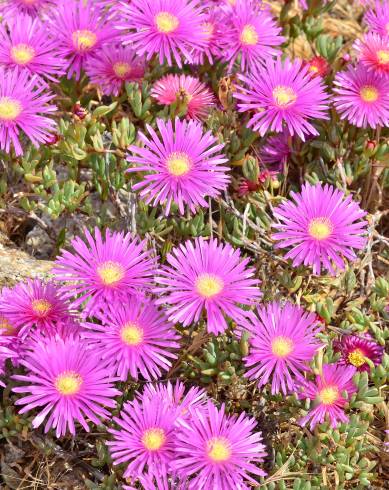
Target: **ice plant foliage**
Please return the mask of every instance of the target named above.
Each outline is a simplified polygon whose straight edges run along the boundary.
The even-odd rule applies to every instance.
[[[30,334],[30,332],[35,326],[41,332],[51,335],[55,334],[62,329],[63,325],[68,323],[71,317],[71,313],[67,304],[60,296],[58,288],[56,284],[49,282],[45,283],[38,279],[23,282],[18,284],[12,288],[5,288],[0,296],[0,315],[15,328],[19,337],[23,338]]]
[[[372,340],[370,336],[362,335],[359,336],[355,335],[343,335],[340,339],[334,342],[334,350],[341,353],[340,363],[342,364],[354,366],[358,371],[365,371],[369,372],[372,366],[381,364],[384,351],[384,347],[379,345]]]
[[[154,84],[151,94],[160,104],[169,106],[176,102],[178,108],[187,106],[187,114],[188,118],[199,120],[206,118],[214,104],[214,97],[210,90],[204,84],[194,77],[185,75],[167,75]]]
[[[287,248],[292,247],[285,257],[293,259],[293,265],[298,266],[302,264],[312,267],[314,274],[320,274],[323,268],[332,274],[336,274],[336,269],[344,269],[344,257],[351,261],[357,260],[354,250],[360,250],[365,246],[366,240],[365,236],[367,222],[362,219],[366,214],[353,199],[351,195],[346,197],[343,192],[328,185],[317,184],[313,185],[306,183],[302,188],[301,193],[291,192],[291,200],[286,201],[276,208],[274,214],[278,221],[272,225],[278,231],[272,235],[277,242],[276,248]]]
[[[89,0],[85,2],[82,0],[71,0],[68,2],[60,2],[55,10],[52,11],[56,14],[51,18],[51,23],[50,34],[59,41],[59,55],[67,59],[69,66],[67,74],[69,79],[74,75],[77,80],[81,77],[81,69],[85,68],[85,64],[92,56],[96,54],[97,49],[117,36],[117,32],[114,27],[108,20],[105,13],[98,5]]]
[[[304,381],[301,387],[300,398],[308,398],[317,402],[315,406],[299,422],[303,426],[309,423],[312,430],[318,424],[328,421],[333,429],[341,422],[347,422],[348,418],[344,412],[344,408],[347,402],[344,393],[347,393],[348,398],[358,390],[352,379],[356,371],[354,366],[329,365],[325,364],[322,369],[322,374],[317,376],[315,381]]]
[[[25,367],[27,373],[23,375],[14,375],[14,379],[27,384],[13,388],[13,392],[25,394],[14,403],[24,406],[19,413],[23,413],[39,407],[40,411],[34,418],[32,423],[34,427],[38,427],[47,419],[45,425],[45,433],[53,427],[57,437],[65,435],[68,431],[74,435],[76,431],[75,422],[79,423],[85,430],[89,431],[87,419],[98,425],[100,418],[110,418],[110,412],[106,407],[112,409],[117,405],[113,398],[121,394],[113,385],[114,378],[110,377],[110,372],[102,361],[83,341],[76,337],[64,340],[59,338],[52,337],[43,341],[41,340],[31,344],[31,352],[19,362]]]
[[[197,0],[132,0],[129,4],[121,3],[121,22],[117,27],[124,31],[121,37],[124,43],[132,45],[139,55],[145,55],[148,61],[156,54],[161,64],[165,61],[171,66],[174,62],[181,68],[183,61],[192,62],[192,49],[204,47],[206,43],[206,35],[202,26],[205,18]]]
[[[180,121],[177,117],[174,124],[170,121],[166,122],[161,119],[156,120],[160,137],[151,126],[146,125],[150,138],[139,132],[139,137],[145,146],[139,147],[132,144],[129,148],[128,162],[137,165],[129,168],[127,172],[147,172],[141,181],[132,186],[134,190],[141,190],[140,197],[146,197],[145,201],[154,205],[166,204],[165,215],[169,214],[173,203],[177,204],[181,215],[185,212],[186,204],[193,214],[198,206],[207,207],[206,197],[217,197],[225,189],[230,180],[228,173],[228,167],[223,164],[228,161],[222,151],[224,144],[217,144],[217,138],[212,135],[210,131],[204,132],[202,125],[198,122],[192,121]]]
[[[79,237],[74,238],[71,243],[74,252],[63,250],[61,254],[56,261],[56,265],[53,271],[57,280],[65,284],[60,288],[64,296],[72,301],[73,306],[77,307],[86,301],[85,314],[91,314],[115,302],[125,301],[130,294],[141,295],[151,287],[151,277],[155,271],[155,262],[150,252],[146,250],[146,242],[128,234],[111,232],[106,230],[104,237],[97,227],[93,237],[87,229],[85,232],[86,242]]]
[[[22,155],[23,151],[20,139],[22,131],[32,143],[36,147],[45,142],[50,138],[50,132],[55,130],[56,125],[54,120],[48,117],[56,111],[56,107],[50,103],[54,96],[53,94],[44,91],[45,86],[34,77],[30,78],[28,72],[15,70],[9,71],[0,68],[0,150],[10,153],[12,147],[17,155]]]
[[[8,23],[0,24],[0,64],[8,68],[16,68],[28,70],[32,74],[39,75],[43,79],[47,79],[54,82],[65,72],[66,64],[66,60],[62,59],[58,54],[58,44],[56,40],[47,35],[47,27],[36,18],[34,19],[27,15],[19,15],[8,21]]]
[[[389,77],[385,77],[362,66],[356,68],[350,67],[347,71],[338,73],[334,81],[335,88],[334,89],[336,95],[334,99],[335,106],[342,118],[346,118],[350,123],[360,127],[365,127],[389,126]]]
[[[234,95],[238,102],[238,111],[243,112],[252,111],[253,114],[247,125],[255,131],[259,132],[263,136],[268,131],[282,132],[286,126],[291,135],[297,134],[304,142],[306,135],[319,135],[318,130],[309,122],[313,119],[328,119],[327,111],[328,107],[328,95],[325,91],[323,83],[320,77],[313,77],[309,75],[308,66],[303,67],[301,60],[297,59],[293,61],[268,58],[264,66],[259,66],[249,75],[238,74],[239,78],[243,84]]]
[[[191,477],[190,488],[225,489],[238,489],[243,490],[247,488],[246,483],[256,484],[257,483],[251,475],[264,476],[265,472],[257,465],[263,461],[266,454],[260,432],[253,432],[257,424],[256,420],[243,413],[236,417],[226,415],[224,404],[218,409],[209,401],[206,409],[195,409],[192,413],[192,417],[190,421],[181,420],[181,430],[177,432],[177,456],[173,464],[174,468],[181,478]]]
[[[203,315],[206,320],[208,331],[217,334],[225,331],[227,327],[227,317],[237,322],[245,317],[245,312],[240,305],[250,305],[256,302],[262,294],[259,288],[259,281],[254,278],[254,268],[248,266],[250,260],[241,258],[239,250],[235,250],[228,244],[222,244],[215,240],[206,241],[200,238],[194,241],[188,241],[175,248],[167,257],[167,266],[160,269],[159,275],[155,280],[161,285],[155,289],[155,293],[163,296],[156,301],[160,304],[167,303],[169,316],[172,321],[179,322],[186,326],[199,321]]]
[[[285,394],[296,391],[296,383],[303,378],[303,373],[308,370],[309,363],[313,358],[317,350],[320,346],[320,342],[315,337],[320,330],[316,322],[316,314],[308,313],[301,308],[290,303],[283,304],[272,302],[257,309],[257,316],[253,315],[250,319],[239,326],[239,330],[245,330],[249,332],[250,351],[245,360],[247,371],[244,375],[251,379],[257,380],[260,387],[271,381],[271,390],[272,394],[281,392]]]
[[[145,69],[143,59],[136,56],[130,47],[123,47],[112,44],[107,45],[96,51],[95,55],[88,58],[85,64],[85,70],[90,79],[91,83],[97,85],[103,94],[117,96],[123,88],[125,83],[130,82],[138,81],[143,77]]]
[[[130,297],[120,305],[115,303],[107,306],[101,313],[96,315],[102,324],[92,323],[85,324],[88,330],[84,335],[93,347],[107,363],[111,365],[121,380],[126,381],[129,375],[134,379],[138,379],[139,375],[148,380],[161,378],[163,371],[167,371],[171,365],[171,360],[178,357],[173,351],[179,348],[178,340],[179,336],[163,312],[159,311],[151,301],[142,302],[134,297]]]

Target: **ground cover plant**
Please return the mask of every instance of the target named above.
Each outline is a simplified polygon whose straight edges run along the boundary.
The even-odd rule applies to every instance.
[[[33,264],[22,281],[0,281],[0,487],[6,489],[39,488],[181,490],[385,489],[389,478],[388,331],[389,307],[389,198],[389,0],[292,1],[224,0],[1,0],[0,5],[0,230],[16,247],[51,263],[50,273],[36,276]]]

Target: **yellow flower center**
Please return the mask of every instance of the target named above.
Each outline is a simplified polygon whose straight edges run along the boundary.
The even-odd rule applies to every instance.
[[[59,393],[66,396],[69,395],[73,395],[79,392],[83,381],[80,375],[74,372],[65,372],[59,375],[58,375],[55,381],[55,387]]]
[[[331,405],[335,403],[338,400],[339,396],[339,391],[337,387],[335,386],[326,386],[328,387],[322,389],[319,393],[319,398],[321,402],[325,405]]]
[[[172,152],[166,162],[167,168],[170,174],[177,177],[182,176],[188,173],[191,167],[191,162],[188,155],[183,152]]]
[[[16,333],[16,329],[5,317],[0,315],[0,335],[13,335]]]
[[[211,298],[215,296],[221,292],[223,288],[224,284],[222,280],[218,277],[216,275],[210,274],[205,273],[198,276],[197,281],[196,279],[195,286],[197,291],[202,297],[207,298]]]
[[[130,322],[123,326],[120,332],[120,336],[122,341],[126,344],[130,346],[135,346],[141,344],[144,338],[143,334],[143,330],[137,324]]]
[[[85,30],[78,30],[73,32],[72,37],[73,44],[75,48],[79,51],[86,51],[92,48],[97,42],[97,38],[96,34],[92,31],[84,29]]]
[[[379,63],[385,65],[389,63],[389,50],[380,50],[377,52],[377,56]]]
[[[363,352],[359,349],[358,348],[348,354],[348,361],[353,365],[356,367],[360,367],[366,363],[365,358]]]
[[[203,29],[206,39],[208,39],[209,40],[212,36],[214,32],[214,26],[213,24],[209,22],[206,22],[202,24]]]
[[[46,317],[52,308],[52,304],[48,301],[44,299],[39,299],[41,300],[33,300],[31,305],[33,310],[38,316],[43,317],[41,318]]]
[[[278,107],[283,108],[289,107],[295,103],[297,99],[297,95],[291,87],[283,86],[279,85],[273,89],[272,95],[275,102]]]
[[[308,231],[312,238],[319,240],[323,240],[329,237],[333,230],[333,226],[329,218],[323,217],[319,217],[311,220],[308,227]]]
[[[366,85],[362,87],[360,91],[360,95],[363,101],[368,102],[374,102],[378,99],[379,95],[378,91],[375,87]]]
[[[19,116],[22,111],[22,107],[21,103],[17,100],[9,97],[0,97],[0,120],[9,121],[13,121]]]
[[[294,349],[294,344],[292,340],[290,338],[282,336],[278,336],[273,339],[271,343],[272,353],[276,356],[280,358],[284,358],[288,356]]]
[[[179,19],[174,15],[168,12],[161,12],[156,15],[155,20],[156,25],[159,32],[164,33],[170,33],[174,31],[178,28],[179,24]]]
[[[310,65],[309,70],[311,72],[317,73],[319,70],[319,68],[315,65]]]
[[[259,37],[257,32],[254,26],[250,24],[246,24],[243,28],[240,35],[240,40],[242,44],[247,45],[256,45],[258,42]]]
[[[34,5],[34,4],[38,3],[38,0],[22,0],[25,5]]]
[[[231,454],[230,443],[226,438],[220,437],[218,438],[214,438],[208,441],[207,448],[207,453],[210,458],[215,462],[222,462],[226,461],[230,458]]]
[[[131,67],[129,63],[123,62],[115,62],[113,66],[113,70],[116,76],[120,78],[125,78],[131,71]]]
[[[14,62],[20,65],[25,65],[29,63],[35,56],[35,52],[34,48],[26,44],[22,43],[16,45],[11,48],[11,57]]]
[[[97,267],[97,272],[103,284],[107,286],[112,286],[117,284],[125,275],[123,267],[120,263],[111,261],[106,261]]]
[[[160,449],[164,445],[166,438],[164,430],[160,428],[153,428],[145,431],[142,437],[142,442],[145,448],[150,451],[156,451]]]

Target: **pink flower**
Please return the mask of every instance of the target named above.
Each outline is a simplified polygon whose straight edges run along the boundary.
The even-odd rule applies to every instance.
[[[57,280],[65,283],[60,289],[65,298],[72,300],[73,307],[77,308],[87,300],[84,311],[85,316],[91,315],[110,304],[119,304],[127,299],[129,295],[142,295],[150,289],[152,281],[152,277],[155,272],[156,263],[150,252],[146,250],[146,241],[141,241],[130,234],[111,232],[107,228],[104,238],[96,227],[94,237],[85,229],[86,244],[79,236],[72,240],[73,253],[63,250],[61,255],[57,258],[53,272]]]
[[[260,298],[262,294],[258,287],[261,282],[254,278],[254,268],[248,267],[249,259],[241,259],[239,249],[235,250],[228,244],[220,244],[215,240],[206,241],[201,238],[191,241],[187,241],[172,250],[167,257],[167,266],[161,268],[159,275],[156,279],[160,286],[155,289],[155,294],[163,296],[156,300],[158,304],[168,304],[169,319],[175,322],[180,322],[185,326],[199,321],[203,314],[206,318],[208,331],[215,334],[223,333],[227,327],[226,318],[230,318],[239,323],[247,315],[240,305],[251,305]]]
[[[46,117],[56,112],[56,107],[48,104],[55,96],[50,93],[44,92],[45,86],[38,81],[36,76],[30,78],[27,70],[5,70],[0,67],[0,150],[10,153],[12,144],[16,155],[23,155],[23,150],[20,141],[22,131],[36,148],[39,144],[44,143],[50,138],[50,133],[55,130],[56,124],[53,119]]]
[[[247,126],[258,132],[263,136],[269,131],[283,132],[286,127],[292,137],[295,133],[304,141],[306,135],[319,135],[318,131],[311,123],[311,119],[328,119],[327,111],[328,107],[328,95],[325,91],[321,78],[309,76],[307,65],[303,68],[301,60],[291,61],[287,59],[285,61],[268,59],[265,66],[259,66],[258,70],[247,76],[238,74],[239,79],[246,84],[234,95],[238,102],[238,112],[249,112],[253,114],[249,121]]]
[[[31,349],[28,355],[19,362],[28,370],[26,375],[13,375],[14,379],[28,384],[13,388],[13,392],[29,394],[17,400],[15,405],[25,405],[19,412],[22,414],[38,407],[43,407],[32,422],[34,428],[39,427],[48,416],[45,428],[45,433],[51,428],[56,429],[56,437],[62,437],[68,430],[72,435],[76,434],[75,421],[79,422],[85,430],[89,431],[86,418],[96,424],[100,423],[100,418],[110,418],[110,412],[103,407],[115,408],[116,404],[113,398],[122,393],[113,387],[114,378],[110,376],[109,371],[101,359],[82,341],[76,337],[64,339],[51,337],[31,344]]]
[[[163,312],[159,311],[151,301],[141,302],[136,298],[130,297],[121,304],[117,303],[107,305],[106,309],[95,315],[103,324],[91,323],[83,323],[87,330],[83,335],[92,347],[106,362],[114,371],[122,381],[126,381],[129,375],[134,379],[138,379],[139,375],[148,380],[157,379],[171,367],[171,360],[178,358],[174,352],[180,347],[178,341],[180,337],[166,317]]]
[[[388,0],[376,0],[374,7],[368,9],[364,17],[365,22],[371,31],[383,37],[389,35],[389,4]]]
[[[296,381],[302,381],[304,371],[308,371],[308,365],[313,359],[316,352],[321,345],[316,336],[320,329],[316,322],[316,314],[306,312],[301,308],[290,303],[283,304],[273,302],[257,309],[257,316],[253,315],[246,321],[239,325],[239,332],[247,330],[249,334],[250,352],[244,360],[246,368],[250,368],[244,375],[252,380],[258,380],[258,387],[263,386],[272,380],[271,389],[272,395],[281,392],[285,395],[296,390]]]
[[[104,94],[118,96],[124,86],[127,82],[139,81],[143,77],[145,68],[144,61],[136,56],[130,47],[126,47],[111,45],[107,45],[97,50],[94,55],[88,58],[85,64],[85,70],[90,79],[91,83],[97,85]]]
[[[301,391],[298,398],[305,399],[316,400],[317,404],[308,414],[301,419],[299,423],[304,427],[309,421],[311,430],[318,424],[323,423],[328,418],[331,427],[335,428],[339,422],[347,422],[348,418],[344,412],[344,407],[347,401],[343,393],[346,392],[348,398],[358,390],[352,379],[356,371],[354,366],[345,367],[340,365],[331,364],[333,365],[324,364],[321,376],[316,376],[315,382],[309,381],[304,381],[301,385]]]
[[[366,68],[380,75],[389,76],[389,36],[382,37],[375,33],[366,33],[362,39],[358,39],[353,45],[357,52],[359,60]]]
[[[373,365],[378,365],[381,363],[384,351],[384,347],[379,345],[372,340],[371,336],[367,335],[343,335],[341,338],[333,343],[334,351],[341,353],[340,363],[346,365],[351,365],[356,367],[358,371],[370,371],[370,367],[367,358]]]
[[[215,100],[211,91],[198,79],[187,75],[177,75],[170,74],[155,82],[152,89],[151,94],[161,105],[170,105],[176,102],[179,107],[180,104],[187,106],[187,117],[195,120],[205,119],[214,105]]]

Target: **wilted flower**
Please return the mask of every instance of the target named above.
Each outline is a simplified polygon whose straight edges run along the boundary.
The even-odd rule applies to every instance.
[[[278,230],[272,237],[278,241],[275,248],[284,248],[293,247],[284,257],[293,259],[293,265],[298,266],[302,264],[312,266],[314,274],[320,274],[322,267],[328,270],[331,274],[335,274],[335,268],[344,269],[344,256],[351,261],[356,260],[354,249],[360,250],[365,246],[366,240],[365,236],[367,222],[360,219],[366,215],[357,202],[353,201],[351,195],[346,197],[342,191],[326,184],[324,186],[320,183],[313,185],[306,183],[302,188],[301,193],[290,192],[293,200],[287,200],[275,209],[274,215],[280,221],[272,226]]]

